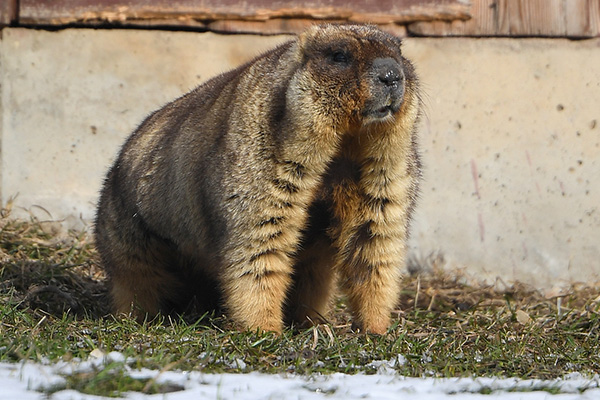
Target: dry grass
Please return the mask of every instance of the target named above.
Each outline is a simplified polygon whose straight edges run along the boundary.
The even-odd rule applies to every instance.
[[[575,371],[591,374],[600,371],[600,355],[597,350],[600,337],[600,293],[596,287],[576,286],[558,296],[548,297],[530,287],[518,284],[501,290],[493,286],[466,284],[461,277],[438,268],[439,257],[425,261],[432,273],[411,275],[406,278],[395,323],[385,336],[369,336],[353,333],[344,304],[341,300],[330,322],[298,332],[287,331],[281,336],[228,330],[228,323],[225,317],[207,318],[200,321],[164,320],[141,324],[108,316],[106,290],[95,250],[88,236],[80,233],[57,234],[52,225],[33,221],[14,221],[5,210],[0,220],[0,360],[86,358],[95,349],[123,352],[135,366],[211,371],[247,371],[312,373],[317,372],[373,372],[378,367],[374,361],[392,360],[402,355],[406,362],[392,365],[399,373],[412,376],[505,376],[553,378]]]
[[[7,210],[1,210],[0,215],[0,301],[5,302],[18,303],[21,307],[33,310],[39,310],[55,315],[67,312],[80,316],[100,317],[108,312],[104,275],[98,265],[97,255],[88,235],[76,232],[61,232],[56,223],[48,222],[12,220]]]

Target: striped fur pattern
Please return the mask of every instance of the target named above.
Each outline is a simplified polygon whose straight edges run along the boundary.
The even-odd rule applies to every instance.
[[[280,332],[285,324],[318,321],[326,315],[337,286],[347,297],[357,326],[367,332],[384,333],[389,325],[391,312],[397,301],[410,219],[415,202],[420,171],[415,128],[419,116],[420,102],[417,79],[412,64],[402,56],[400,40],[369,25],[325,25],[312,27],[303,34],[236,69],[216,77],[150,115],[128,139],[107,176],[99,202],[95,227],[96,243],[109,278],[115,313],[131,314],[141,319],[150,314],[222,309],[243,329],[258,329]]]

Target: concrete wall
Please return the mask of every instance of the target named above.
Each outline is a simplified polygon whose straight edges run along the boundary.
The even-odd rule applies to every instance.
[[[579,281],[600,282],[600,39],[581,41],[526,39],[406,39],[404,53],[414,61],[421,76],[426,107],[422,121],[421,140],[425,169],[421,200],[413,226],[412,253],[422,259],[431,254],[443,254],[447,268],[460,268],[477,280],[523,281],[545,289]],[[1,124],[1,200],[3,205],[18,194],[13,203],[14,215],[36,215],[43,219],[62,219],[68,226],[82,227],[93,217],[96,198],[103,177],[124,139],[147,114],[213,75],[226,70],[286,39],[286,37],[226,36],[205,33],[116,30],[68,30],[53,32],[8,28],[3,30],[0,44]]]

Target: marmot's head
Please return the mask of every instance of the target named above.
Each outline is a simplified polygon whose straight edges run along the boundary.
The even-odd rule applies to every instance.
[[[401,39],[368,25],[322,25],[312,27],[299,36],[298,45],[301,68],[299,77],[300,91],[309,95],[317,110],[329,117],[331,123],[336,129],[349,130],[356,130],[366,125],[393,123],[403,112],[412,112],[418,107],[417,80],[412,64],[401,55]]]

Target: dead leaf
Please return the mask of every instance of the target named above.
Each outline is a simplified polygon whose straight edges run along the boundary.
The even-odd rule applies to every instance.
[[[524,325],[530,323],[531,321],[531,317],[525,311],[521,310],[517,310],[516,313],[516,318],[519,323]]]

